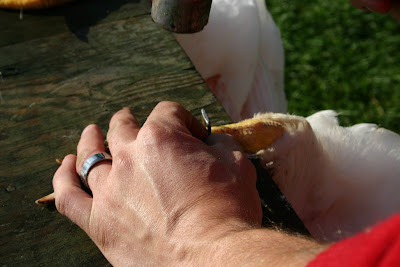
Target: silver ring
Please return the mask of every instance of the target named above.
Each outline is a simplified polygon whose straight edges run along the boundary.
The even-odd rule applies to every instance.
[[[96,164],[101,161],[108,160],[112,161],[112,157],[108,154],[104,152],[102,153],[95,154],[89,157],[84,163],[81,169],[80,175],[80,179],[83,185],[89,189],[90,189],[88,182],[88,175],[92,167]]]

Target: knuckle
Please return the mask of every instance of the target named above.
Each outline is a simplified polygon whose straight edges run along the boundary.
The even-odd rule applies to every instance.
[[[160,108],[164,109],[165,108],[169,108],[173,107],[180,106],[178,103],[170,101],[162,101],[158,103],[155,108]]]
[[[166,114],[167,115],[180,115],[186,112],[187,112],[186,109],[179,104],[175,102],[163,101],[156,105],[155,110],[159,110]]]
[[[131,170],[134,164],[134,161],[131,154],[131,151],[120,151],[114,155],[113,158],[112,167],[119,170]]]
[[[123,109],[114,114],[110,121],[109,126],[110,126],[110,130],[113,129],[125,126],[129,126],[137,124],[137,121],[135,117],[130,114],[126,114],[126,110]]]
[[[113,126],[118,128],[120,127],[131,126],[135,124],[135,121],[132,120],[132,118],[124,116],[125,117],[120,117],[122,116],[118,117],[115,121]]]
[[[148,145],[157,145],[161,143],[164,136],[165,137],[168,133],[167,129],[163,126],[156,122],[149,122],[146,126],[142,128],[140,132],[139,131],[138,139],[141,140],[143,144]]]

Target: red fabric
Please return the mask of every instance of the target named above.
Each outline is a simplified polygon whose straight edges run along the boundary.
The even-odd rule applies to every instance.
[[[400,266],[400,213],[379,224],[368,231],[341,241],[333,245],[328,249],[317,256],[313,261],[308,264],[309,267],[325,266]]]

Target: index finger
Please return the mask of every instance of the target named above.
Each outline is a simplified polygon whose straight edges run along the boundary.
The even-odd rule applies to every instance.
[[[160,123],[166,123],[170,126],[177,130],[190,134],[195,137],[203,141],[208,137],[207,131],[203,125],[187,110],[177,103],[173,102],[164,101],[159,103],[153,110],[147,119],[143,127],[144,127],[148,124],[155,122]]]
[[[109,130],[107,134],[107,139],[109,147],[112,155],[119,150],[125,149],[126,145],[135,140],[137,135],[140,128],[139,124],[136,118],[133,114],[130,109],[126,107],[114,114],[110,121],[109,126]]]

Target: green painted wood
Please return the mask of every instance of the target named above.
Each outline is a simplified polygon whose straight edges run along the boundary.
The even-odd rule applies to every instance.
[[[177,101],[200,118],[200,108],[205,107],[214,123],[228,123],[228,118],[171,34],[156,26],[150,18],[150,1],[81,1],[61,7],[40,11],[24,12],[23,21],[19,20],[19,11],[0,10],[0,204],[0,261],[2,266],[103,266],[109,264],[85,233],[55,210],[36,206],[34,201],[38,198],[52,192],[51,178],[58,167],[55,159],[74,152],[82,129],[90,123],[97,123],[106,134],[111,115],[125,105],[131,107],[142,124],[158,101],[166,100]]]

